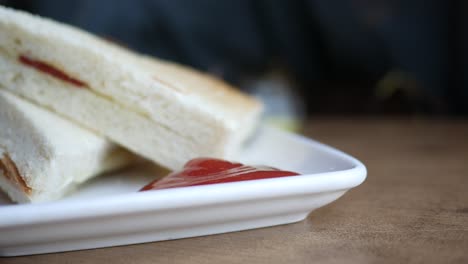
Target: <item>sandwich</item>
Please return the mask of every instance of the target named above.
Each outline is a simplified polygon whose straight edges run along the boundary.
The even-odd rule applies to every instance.
[[[0,90],[0,187],[13,201],[21,203],[50,201],[61,198],[81,183],[90,178],[104,172],[120,168],[136,160],[132,154],[106,139],[91,132],[75,124],[8,92]]]
[[[136,53],[121,47],[76,28],[40,17],[0,6],[0,82],[0,89],[8,90],[104,136],[128,149],[149,159],[169,169],[180,169],[186,161],[199,156],[207,156],[217,158],[229,158],[238,150],[242,143],[253,130],[259,118],[262,107],[258,101],[234,88],[222,81],[201,72],[176,64]]]

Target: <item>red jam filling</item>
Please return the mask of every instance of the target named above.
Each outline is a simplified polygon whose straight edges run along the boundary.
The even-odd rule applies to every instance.
[[[87,87],[86,83],[80,80],[74,78],[70,76],[51,65],[41,61],[32,59],[23,55],[19,55],[18,59],[21,63],[30,67],[32,67],[42,72],[50,75],[61,80],[69,83],[74,85],[78,87]]]
[[[288,171],[284,171],[269,167],[263,166],[247,166],[240,163],[235,163],[223,160],[207,158],[197,158],[186,163],[182,171],[174,172],[163,178],[154,181],[143,187],[140,191],[163,189],[190,186],[232,182],[253,180],[291,176],[300,175],[297,173]]]

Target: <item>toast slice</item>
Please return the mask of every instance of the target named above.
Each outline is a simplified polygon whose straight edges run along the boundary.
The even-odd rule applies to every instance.
[[[133,155],[107,140],[23,99],[5,91],[0,90],[0,188],[7,193],[12,200],[20,203],[50,201],[60,198],[79,184],[100,173],[125,166],[136,159]]]
[[[189,159],[201,156],[225,158],[236,152],[242,142],[253,130],[259,118],[262,106],[258,101],[242,93],[225,83],[206,74],[172,63],[134,53],[76,28],[33,15],[0,6],[0,81],[0,88],[9,90],[105,136],[131,150],[170,169],[179,169]]]

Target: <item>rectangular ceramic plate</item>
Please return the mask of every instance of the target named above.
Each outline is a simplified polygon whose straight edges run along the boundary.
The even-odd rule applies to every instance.
[[[137,168],[97,178],[84,186],[74,194],[60,201],[40,204],[9,205],[6,199],[0,199],[0,256],[12,256],[86,249],[174,239],[222,233],[297,222],[303,220],[312,211],[337,199],[347,191],[363,182],[366,176],[366,169],[362,163],[350,156],[317,142],[297,135],[268,128],[262,128],[237,159],[248,164],[256,165],[260,164],[298,172],[304,175],[298,176],[200,186],[141,192],[136,191],[158,175],[154,170],[146,168]]]

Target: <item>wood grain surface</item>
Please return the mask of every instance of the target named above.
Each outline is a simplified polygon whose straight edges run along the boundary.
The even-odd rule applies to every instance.
[[[337,201],[312,213],[307,220],[296,224],[204,237],[83,251],[11,258],[0,258],[1,264],[38,263],[211,263],[468,263],[468,121],[349,119],[311,120],[303,131],[305,135],[329,144],[353,155],[364,162],[368,168],[368,178],[362,185],[351,191]]]

